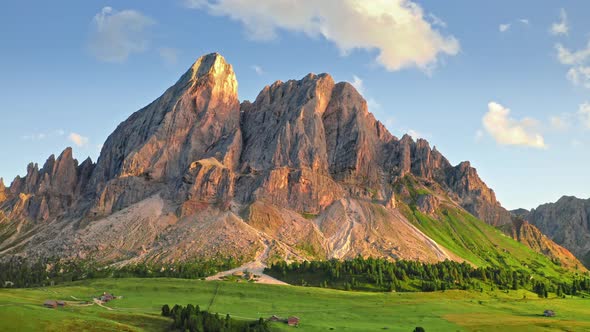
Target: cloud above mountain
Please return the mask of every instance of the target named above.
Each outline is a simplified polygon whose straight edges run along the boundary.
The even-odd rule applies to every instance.
[[[89,140],[88,138],[77,133],[73,132],[69,134],[68,139],[77,146],[80,147],[86,146],[88,144]]]
[[[275,0],[271,1],[253,0],[220,0],[216,1],[198,0],[188,0],[184,3],[191,8],[205,10],[212,15],[227,16],[243,24],[249,37],[255,40],[270,40],[277,37],[277,31],[282,30],[303,33],[312,37],[321,37],[334,43],[344,55],[358,49],[378,52],[375,61],[391,72],[401,69],[415,67],[427,72],[436,66],[441,55],[456,55],[460,50],[460,43],[453,35],[446,35],[435,28],[447,26],[440,18],[425,12],[417,3],[407,0],[383,0],[375,1],[353,0],[298,0],[296,7],[292,0]]]
[[[552,24],[550,28],[550,33],[554,35],[567,35],[569,31],[569,28],[567,16],[565,9],[561,9],[560,14],[560,19],[559,21]]]
[[[155,23],[155,21],[139,12],[134,10],[127,10],[117,11],[111,7],[106,6],[93,17],[92,24],[92,30],[88,46],[89,51],[99,60],[107,62],[124,62],[131,54],[144,52],[147,48],[149,43],[149,37],[147,29]]]
[[[496,102],[491,101],[488,105],[488,111],[484,116],[482,120],[484,128],[488,134],[492,136],[497,143],[503,145],[514,145],[531,147],[536,148],[546,148],[542,134],[536,130],[537,121],[530,118],[525,118],[518,120],[510,117],[511,110]]]

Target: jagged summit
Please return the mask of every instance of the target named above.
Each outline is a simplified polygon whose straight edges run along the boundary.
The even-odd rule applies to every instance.
[[[0,208],[9,219],[20,223],[18,228],[0,228],[0,250],[8,254],[83,256],[91,254],[103,261],[132,260],[182,260],[223,255],[241,256],[250,259],[262,252],[268,257],[299,259],[314,257],[350,258],[359,255],[434,261],[463,259],[426,236],[410,219],[412,209],[441,220],[448,209],[466,211],[494,225],[510,223],[510,216],[496,200],[494,195],[468,163],[452,166],[444,156],[423,139],[414,140],[406,134],[399,141],[369,112],[366,101],[350,83],[336,81],[328,74],[309,74],[299,80],[277,81],[263,88],[253,103],[239,101],[234,71],[221,55],[213,53],[199,58],[177,82],[151,103],[122,122],[105,141],[96,165],[89,159],[80,164],[73,158],[71,149],[66,149],[58,158],[50,157],[42,168],[31,163],[24,178],[15,178]],[[53,223],[38,232],[34,241],[22,242],[39,224]]]
[[[238,86],[234,71],[232,66],[226,62],[225,58],[218,53],[212,53],[199,57],[174,86],[184,89],[189,82],[191,87],[200,85],[207,85],[218,94],[222,93],[227,98],[237,97],[237,92]]]

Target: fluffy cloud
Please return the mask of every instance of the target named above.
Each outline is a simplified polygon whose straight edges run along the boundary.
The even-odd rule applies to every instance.
[[[590,66],[577,66],[569,69],[566,76],[570,82],[577,86],[582,86],[590,89]]]
[[[499,31],[501,32],[505,32],[509,30],[511,26],[511,24],[509,23],[505,24],[500,24],[499,27]]]
[[[92,23],[92,32],[88,47],[92,54],[99,60],[109,62],[122,62],[126,60],[130,54],[143,52],[147,49],[149,42],[147,31],[148,27],[154,24],[153,20],[137,11],[129,10],[117,11],[110,7],[104,7],[101,11],[94,16]]]
[[[373,1],[359,0],[299,0],[296,6],[293,0],[219,0],[215,1],[199,0],[185,0],[187,7],[207,10],[212,15],[227,16],[242,23],[247,30],[248,36],[256,40],[267,40],[275,38],[279,29],[300,32],[313,37],[322,37],[336,44],[344,55],[358,48],[377,52],[376,61],[390,71],[395,71],[404,68],[415,67],[428,71],[435,67],[441,54],[454,55],[460,51],[459,42],[455,37],[443,34],[433,27],[437,26],[444,27],[444,22],[434,16],[426,15],[419,5],[409,0],[377,0]]]
[[[77,146],[80,147],[86,146],[88,143],[89,139],[77,133],[72,132],[68,137],[69,140]]]
[[[587,129],[590,129],[590,103],[586,102],[587,103],[584,103],[579,106],[578,115],[581,122]]]
[[[569,31],[567,16],[566,10],[562,8],[560,12],[560,21],[552,24],[550,30],[551,34],[556,35],[567,35]]]
[[[557,58],[560,63],[564,65],[568,65],[570,67],[566,75],[567,79],[575,85],[585,87],[590,89],[590,40],[585,48],[575,51],[569,49],[558,43],[555,46],[557,53]]]
[[[513,145],[526,146],[536,148],[546,148],[543,136],[535,130],[536,121],[529,118],[525,118],[521,120],[516,120],[510,117],[510,109],[506,108],[498,103],[491,101],[488,105],[488,111],[483,117],[482,122],[485,130],[494,138],[497,143],[504,145]]]
[[[577,51],[572,51],[566,48],[561,44],[556,44],[557,55],[559,62],[565,65],[574,65],[582,63],[590,59],[590,41],[585,48]]]

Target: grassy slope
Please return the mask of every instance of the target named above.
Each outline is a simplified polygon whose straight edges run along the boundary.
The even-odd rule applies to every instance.
[[[457,255],[477,266],[508,266],[514,269],[523,269],[533,274],[555,280],[561,280],[563,276],[571,272],[552,262],[545,256],[514,240],[497,229],[485,223],[466,212],[450,206],[441,206],[439,215],[435,217],[423,214],[406,206],[401,206],[401,211],[422,231],[437,242]]]
[[[170,322],[159,316],[161,304],[199,304],[205,310],[211,302],[210,311],[224,314],[228,312],[236,318],[254,319],[260,316],[267,317],[273,314],[282,316],[297,315],[302,319],[300,329],[304,331],[325,331],[330,329],[352,331],[378,331],[387,327],[389,331],[412,331],[415,326],[422,326],[428,331],[496,331],[500,323],[503,331],[590,331],[590,301],[583,299],[539,299],[533,294],[522,291],[488,293],[453,291],[430,293],[380,293],[346,292],[326,289],[224,282],[211,282],[177,279],[105,279],[73,283],[68,285],[37,289],[0,289],[0,331],[60,331],[71,330],[104,331],[120,330],[129,331],[164,331]],[[71,306],[55,310],[41,307],[41,303],[48,298],[67,299],[71,296],[86,299],[105,290],[124,298],[108,304],[116,310],[110,311],[97,306],[83,307]],[[557,311],[557,317],[545,318],[540,315],[546,308]],[[281,325],[275,325],[276,329],[288,331],[294,329]],[[525,293],[528,299],[522,299]]]

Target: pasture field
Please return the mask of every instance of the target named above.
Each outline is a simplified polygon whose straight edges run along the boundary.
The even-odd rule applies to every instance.
[[[301,319],[300,327],[296,328],[280,323],[273,323],[272,327],[278,331],[411,331],[419,325],[429,332],[436,331],[590,331],[590,299],[576,298],[558,298],[540,299],[534,294],[523,290],[504,292],[476,292],[454,291],[423,293],[397,293],[351,292],[318,288],[229,282],[176,279],[148,279],[127,278],[88,280],[50,287],[26,289],[0,289],[0,331],[165,331],[171,324],[170,320],[159,315],[162,304],[198,304],[201,309],[250,320],[273,315],[284,317],[294,315]],[[81,301],[89,301],[104,290],[123,297],[106,304],[107,308],[96,305],[82,306],[74,305]],[[45,308],[41,305],[48,299],[65,300],[72,303],[64,308],[53,309]],[[545,308],[556,311],[556,317],[542,317]]]

